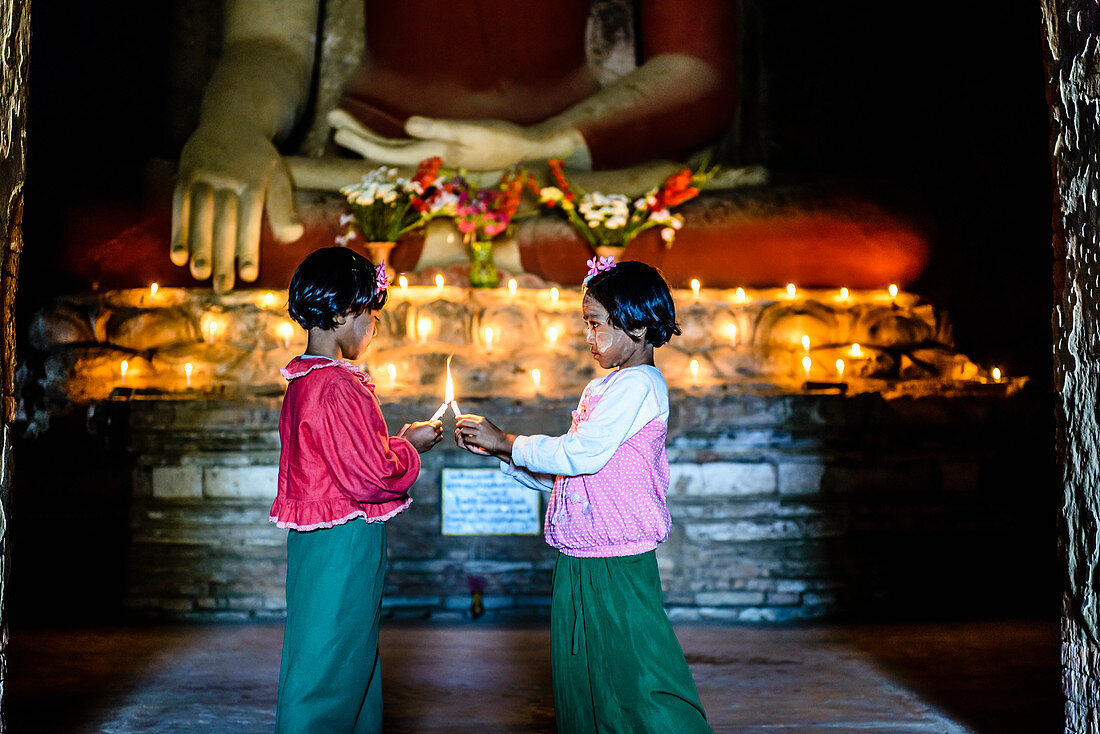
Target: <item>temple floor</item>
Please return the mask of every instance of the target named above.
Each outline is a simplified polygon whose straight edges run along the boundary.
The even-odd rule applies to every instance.
[[[1052,732],[1062,730],[1058,630],[1055,622],[1000,621],[945,624],[843,625],[783,628],[704,625],[676,627],[715,732]],[[281,623],[238,625],[12,631],[6,697],[8,724],[15,732],[271,732],[283,628]],[[554,732],[547,627],[465,623],[390,623],[383,626],[382,645],[387,732]]]

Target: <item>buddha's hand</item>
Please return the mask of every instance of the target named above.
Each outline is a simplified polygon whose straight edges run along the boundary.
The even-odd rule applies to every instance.
[[[272,142],[261,133],[246,125],[201,125],[187,142],[182,150],[173,201],[171,259],[178,267],[190,263],[191,275],[199,281],[214,275],[213,288],[220,293],[230,290],[234,285],[236,263],[243,281],[253,282],[258,275],[262,215],[266,204],[270,224],[276,238],[284,242],[296,241],[304,232],[294,206],[291,181],[288,172]]]
[[[539,125],[525,127],[501,120],[465,120],[443,119],[414,116],[409,118],[404,127],[411,139],[392,139],[376,135],[343,110],[334,110],[327,119],[335,130],[335,142],[369,159],[387,165],[412,165],[438,155],[446,166],[478,171],[501,170],[526,161],[547,159],[555,157],[587,159],[587,150],[581,133],[570,127],[547,128]]]

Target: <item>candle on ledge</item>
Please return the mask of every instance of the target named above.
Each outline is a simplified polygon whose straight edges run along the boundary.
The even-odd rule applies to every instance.
[[[697,300],[699,296],[701,285],[700,281],[696,278],[693,278],[690,283],[691,288],[693,293],[693,299]]]
[[[483,332],[486,349],[487,354],[492,352],[493,343],[494,331],[492,327],[486,327]]]
[[[744,303],[746,300],[746,293],[743,287],[738,287],[735,292],[735,301],[739,303]]]
[[[389,379],[389,388],[392,389],[395,387],[396,375],[396,366],[392,363],[388,363],[386,367],[387,374]]]
[[[1002,378],[1002,372],[999,367],[993,367],[991,371],[991,375],[994,382],[1000,382]]]
[[[431,331],[432,325],[431,319],[427,317],[420,317],[417,321],[417,332],[418,338],[421,343],[425,343]]]
[[[403,297],[407,291],[408,285],[408,279],[405,275],[401,275],[398,280],[399,286],[402,292]]]
[[[437,274],[435,277],[435,284],[438,290],[442,290],[444,286],[444,278],[442,274]]]
[[[264,297],[263,302],[265,307],[271,307],[274,303],[275,295],[271,292],[267,292]]]
[[[860,357],[862,353],[860,345],[857,343],[853,343],[850,349],[850,353],[852,357],[856,357],[856,358]]]
[[[540,387],[541,383],[541,372],[537,367],[530,372],[535,392],[537,393]]]
[[[802,359],[802,367],[807,381],[809,380],[812,363],[810,356],[804,356]]]
[[[797,293],[797,289],[794,283],[788,283],[786,287],[786,293],[789,298],[794,298]]]
[[[509,296],[513,298],[516,294],[518,286],[518,282],[515,278],[511,278],[508,280],[507,287],[509,292]]]
[[[151,301],[155,303],[157,293],[159,289],[159,285],[157,282],[153,282],[150,286],[150,293]]]
[[[283,341],[284,348],[290,348],[290,342],[293,332],[293,327],[291,323],[285,321],[280,323],[278,330],[279,334]]]
[[[838,376],[838,377],[842,379],[844,375],[845,365],[843,359],[837,359],[835,364]]]
[[[193,366],[191,362],[186,362],[183,369],[185,376],[185,383],[187,388],[190,388],[192,385],[191,378],[193,370]]]
[[[549,326],[547,329],[547,340],[551,346],[555,345],[557,340],[558,334],[558,330],[556,326]]]
[[[218,330],[218,323],[216,319],[211,319],[207,325],[207,329],[209,336],[209,343],[212,344],[214,343],[216,334]]]
[[[846,287],[842,287],[840,290],[840,301],[847,301],[849,298],[849,289]]]
[[[120,364],[120,374],[121,384],[125,386],[125,381],[128,368],[128,360],[122,360]]]
[[[552,303],[557,304],[559,300],[559,291],[557,287],[552,287],[549,292],[549,296]]]
[[[808,354],[810,347],[810,339],[808,334],[803,334],[801,338],[801,344],[804,352]]]
[[[696,385],[699,371],[699,363],[697,359],[693,358],[689,364],[689,370],[691,374],[692,383]]]
[[[737,345],[737,328],[736,324],[731,322],[727,326],[727,333],[732,347]]]
[[[897,284],[890,284],[888,288],[888,292],[892,301],[895,300],[899,292]]]

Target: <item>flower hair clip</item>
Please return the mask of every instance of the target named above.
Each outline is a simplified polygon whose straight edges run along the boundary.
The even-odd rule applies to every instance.
[[[385,264],[381,263],[376,266],[376,286],[378,291],[383,291],[388,289],[388,277]]]
[[[613,256],[597,257],[590,259],[585,263],[589,266],[588,277],[594,276],[601,272],[609,270],[616,266],[615,258]]]

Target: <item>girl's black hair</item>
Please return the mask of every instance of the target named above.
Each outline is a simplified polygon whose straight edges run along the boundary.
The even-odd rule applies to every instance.
[[[346,247],[334,246],[317,250],[308,255],[297,268],[290,282],[288,310],[292,318],[304,329],[319,328],[327,330],[337,327],[336,318],[343,315],[363,313],[366,309],[379,310],[386,304],[388,289],[378,287],[376,269],[369,259]]]
[[[676,322],[675,306],[667,283],[658,270],[642,262],[626,261],[599,273],[588,280],[585,293],[593,298],[608,311],[610,324],[629,333],[642,327],[646,327],[645,340],[657,348],[668,342],[673,335],[678,335],[682,332]]]

